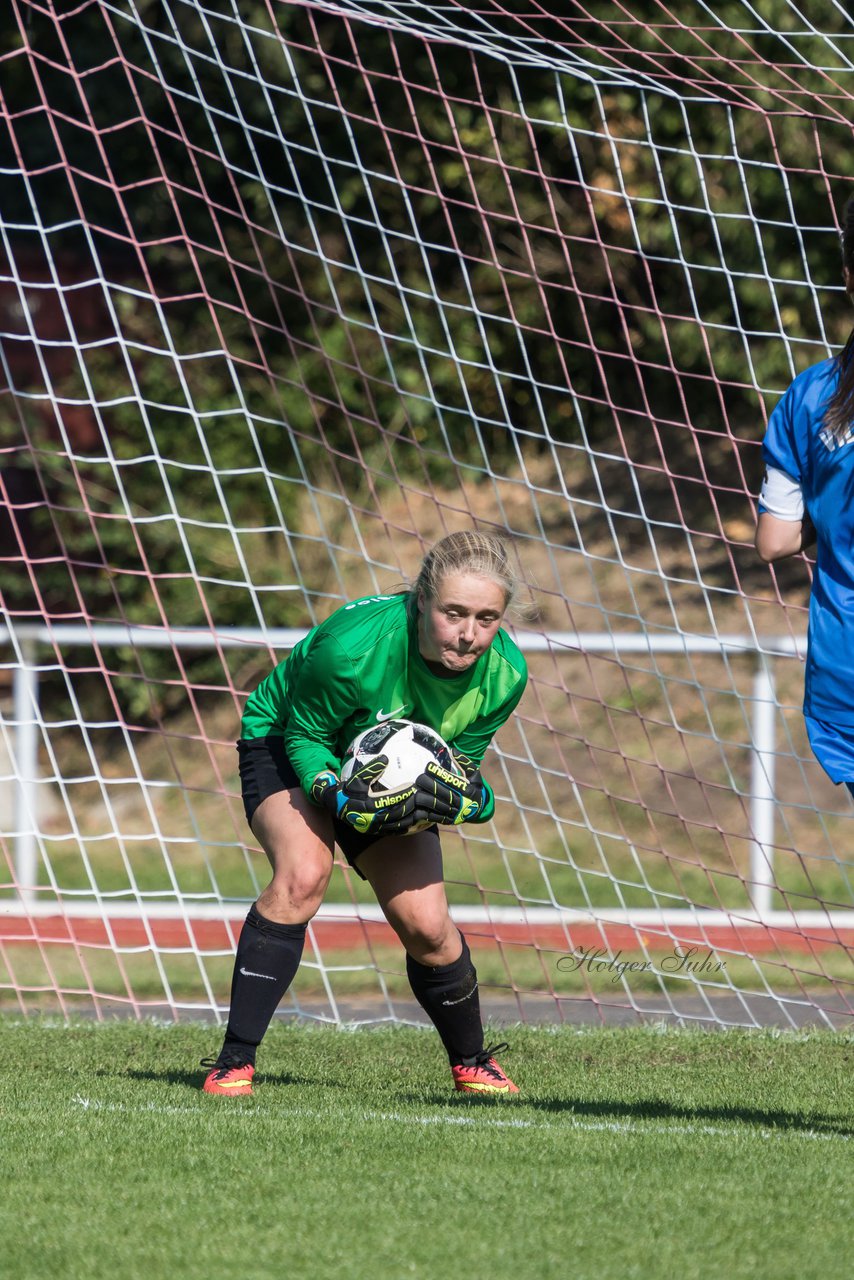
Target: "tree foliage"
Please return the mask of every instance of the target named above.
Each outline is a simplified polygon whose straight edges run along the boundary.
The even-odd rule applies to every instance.
[[[728,518],[750,516],[745,494],[757,485],[763,416],[794,373],[841,343],[848,321],[830,297],[839,275],[833,208],[845,196],[851,142],[827,41],[775,4],[759,5],[777,32],[744,34],[741,4],[717,5],[717,27],[664,24],[658,4],[635,2],[630,48],[612,3],[589,6],[541,61],[509,58],[303,7],[258,3],[201,7],[144,3],[72,7],[61,23],[33,8],[28,29],[8,37],[1,66],[6,114],[0,137],[7,301],[10,389],[0,444],[10,517],[2,528],[2,589],[11,612],[222,626],[296,621],[294,598],[271,589],[301,576],[290,532],[311,484],[359,501],[389,485],[436,483],[523,471],[526,459],[551,452],[572,495],[724,539]],[[821,9],[824,33],[844,18]]]

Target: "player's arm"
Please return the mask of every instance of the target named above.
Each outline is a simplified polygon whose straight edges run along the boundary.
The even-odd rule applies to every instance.
[[[782,519],[767,513],[760,513],[755,538],[755,547],[760,557],[766,564],[789,557],[805,549],[812,542],[811,527],[806,521],[796,522]]]
[[[345,785],[339,778],[340,760],[335,750],[340,727],[360,704],[360,688],[351,658],[333,636],[323,636],[318,639],[304,663],[294,690],[284,740],[287,753],[309,798],[333,817],[364,834],[392,834],[407,830],[414,820],[415,788],[402,789],[399,793],[375,797],[370,794],[370,783],[387,762],[383,756],[354,771]]]
[[[805,380],[799,376],[790,385],[771,413],[762,446],[766,469],[759,497],[759,513],[754,545],[762,561],[769,563],[797,554],[812,542],[815,536],[812,524],[806,511],[805,496],[806,457],[808,450],[808,415],[804,406]]]
[[[310,795],[313,782],[317,775],[324,772],[338,773],[340,761],[337,751],[337,741],[340,728],[359,704],[359,684],[352,660],[333,636],[323,635],[318,637],[304,661],[291,694],[284,734],[285,749],[305,792]]]
[[[755,538],[755,547],[761,559],[767,564],[796,554],[812,543],[814,532],[811,523],[806,516],[801,483],[780,469],[769,465],[766,471],[759,500],[759,513]]]

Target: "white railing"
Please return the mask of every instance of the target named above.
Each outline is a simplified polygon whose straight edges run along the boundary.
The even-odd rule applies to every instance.
[[[14,829],[15,873],[21,901],[30,903],[37,880],[37,851],[36,788],[38,783],[39,679],[38,649],[39,645],[195,649],[252,645],[281,651],[291,649],[306,633],[304,629],[238,629],[216,632],[201,628],[175,630],[115,624],[17,624],[12,627],[0,625],[0,644],[13,647],[13,716],[15,775]],[[712,636],[681,634],[658,636],[647,633],[575,632],[565,631],[545,633],[518,631],[513,634],[523,652],[687,654],[753,654],[756,662],[752,693],[750,801],[751,845],[749,882],[752,908],[759,919],[770,915],[774,881],[773,854],[775,835],[776,688],[773,663],[777,657],[803,657],[805,640],[790,636],[753,637],[735,634]]]

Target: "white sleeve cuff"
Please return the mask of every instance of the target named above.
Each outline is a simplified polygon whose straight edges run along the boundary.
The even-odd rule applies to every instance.
[[[793,479],[783,471],[769,466],[766,471],[759,498],[760,509],[778,518],[789,521],[799,521],[803,519],[805,510],[801,483]]]

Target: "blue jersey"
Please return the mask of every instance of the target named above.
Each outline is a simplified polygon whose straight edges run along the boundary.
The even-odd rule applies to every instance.
[[[773,411],[762,447],[767,464],[784,472],[800,484],[805,509],[817,533],[816,565],[810,602],[804,705],[805,714],[827,722],[854,726],[854,431],[849,430],[841,442],[827,431],[823,420],[827,405],[838,384],[839,368],[837,360],[830,358],[807,369],[795,379]]]

